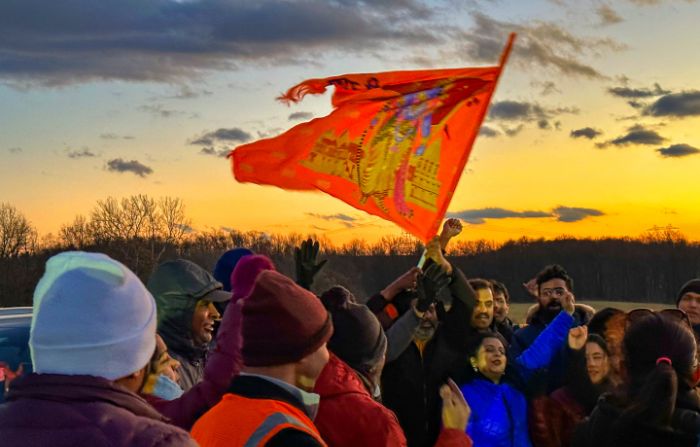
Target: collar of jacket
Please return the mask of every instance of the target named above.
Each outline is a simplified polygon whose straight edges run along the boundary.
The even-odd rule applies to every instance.
[[[19,377],[12,381],[5,400],[10,401],[25,399],[48,400],[55,402],[76,403],[104,402],[125,409],[136,415],[165,422],[169,420],[158,412],[140,396],[115,383],[104,378],[91,376],[74,376],[51,374],[37,374],[33,373]]]
[[[277,383],[278,380],[255,374],[250,374],[243,373],[234,378],[228,390],[228,392],[244,397],[254,399],[268,399],[281,401],[289,404],[304,412],[309,418],[313,420],[316,414],[318,406],[319,398],[317,394],[306,392],[290,385],[286,386]]]

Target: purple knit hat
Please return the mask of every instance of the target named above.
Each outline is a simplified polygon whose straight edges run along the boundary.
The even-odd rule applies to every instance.
[[[262,271],[269,270],[277,271],[271,259],[264,255],[249,255],[240,259],[231,273],[230,281],[232,294],[232,302],[234,303],[248,296],[254,287],[257,277]]]

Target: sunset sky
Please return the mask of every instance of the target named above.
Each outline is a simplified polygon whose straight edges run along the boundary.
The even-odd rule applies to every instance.
[[[356,237],[372,240],[386,234],[400,234],[399,228],[320,193],[291,193],[276,188],[236,183],[224,154],[240,144],[275,135],[301,122],[330,113],[330,92],[289,107],[274,100],[281,92],[305,79],[360,72],[495,65],[509,32],[518,32],[518,40],[448,212],[470,223],[462,236],[467,239],[574,236],[639,236],[652,227],[672,225],[691,239],[700,240],[700,2],[689,0],[443,0],[303,0],[295,1],[153,0],[0,0],[0,202],[9,202],[25,214],[41,234],[55,233],[78,214],[88,215],[97,200],[139,194],[182,197],[195,229],[230,228],[246,231],[321,233],[340,243]]]

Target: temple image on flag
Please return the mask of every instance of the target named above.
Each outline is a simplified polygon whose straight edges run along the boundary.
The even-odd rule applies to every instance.
[[[230,153],[237,181],[277,186],[289,190],[321,190],[357,208],[395,223],[426,242],[435,235],[448,207],[511,49],[515,36],[511,35],[498,65],[493,67],[425,70],[343,75],[328,78],[307,80],[290,89],[279,99],[286,102],[299,102],[306,94],[323,94],[329,86],[335,88],[332,98],[333,111],[327,116],[297,125],[282,135],[239,146]]]

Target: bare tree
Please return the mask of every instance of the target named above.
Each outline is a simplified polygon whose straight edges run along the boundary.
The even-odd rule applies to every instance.
[[[62,225],[59,234],[60,241],[67,247],[76,248],[81,248],[86,247],[95,243],[95,237],[91,223],[88,219],[81,215],[77,215],[71,224]]]
[[[6,258],[15,257],[24,252],[30,251],[36,246],[37,235],[36,231],[24,215],[13,206],[7,203],[0,202],[0,258]]]

